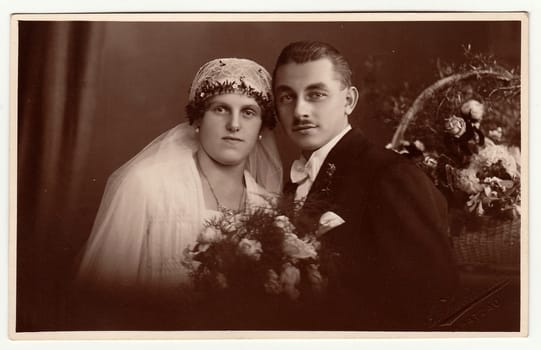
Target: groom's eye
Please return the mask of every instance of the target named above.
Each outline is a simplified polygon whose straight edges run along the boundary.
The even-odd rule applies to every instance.
[[[289,89],[279,89],[282,91],[280,91],[276,94],[276,98],[279,104],[280,103],[284,104],[287,103],[291,103],[295,98],[295,96],[292,91],[289,91]]]
[[[307,95],[310,100],[320,100],[326,97],[328,95],[323,91],[319,91],[315,90],[317,91],[312,91],[307,94],[309,95]]]
[[[289,103],[293,101],[293,95],[291,94],[284,93],[279,95],[278,100],[281,103]]]

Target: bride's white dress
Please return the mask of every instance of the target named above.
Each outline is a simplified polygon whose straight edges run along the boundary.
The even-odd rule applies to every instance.
[[[78,281],[91,287],[116,292],[126,289],[134,291],[138,288],[157,292],[177,289],[190,284],[189,272],[182,264],[184,250],[194,243],[206,220],[213,212],[206,209],[203,197],[202,184],[193,156],[198,147],[194,131],[187,123],[183,123],[161,135],[132,159],[112,174],[108,181],[90,237],[85,248],[78,274]],[[281,164],[273,137],[269,131],[250,155],[247,168],[244,175],[247,189],[247,204],[251,206],[265,205],[265,196],[271,193],[279,193],[281,184]],[[257,184],[265,185],[265,189]]]

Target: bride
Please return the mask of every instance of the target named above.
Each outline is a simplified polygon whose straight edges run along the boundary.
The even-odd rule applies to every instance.
[[[122,295],[147,294],[160,295],[177,295],[182,288],[190,289],[190,275],[182,263],[184,250],[195,242],[206,220],[225,212],[264,204],[263,197],[269,193],[279,193],[281,189],[282,169],[271,129],[276,125],[273,109],[270,75],[262,66],[248,59],[224,58],[210,61],[201,67],[194,78],[189,94],[189,103],[186,109],[189,123],[182,123],[158,137],[132,159],[112,174],[108,181],[92,231],[84,251],[78,274],[78,282],[90,290]]]

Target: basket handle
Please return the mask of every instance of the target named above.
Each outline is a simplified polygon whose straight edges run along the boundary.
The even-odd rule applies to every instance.
[[[417,112],[422,109],[426,101],[433,96],[439,91],[446,87],[459,81],[468,79],[474,77],[480,78],[485,77],[494,78],[499,80],[510,81],[512,80],[512,75],[488,70],[482,70],[480,71],[470,71],[463,73],[458,73],[441,79],[429,86],[419,94],[402,118],[393,136],[391,143],[392,149],[398,149],[403,138],[406,130],[409,124],[414,118]]]

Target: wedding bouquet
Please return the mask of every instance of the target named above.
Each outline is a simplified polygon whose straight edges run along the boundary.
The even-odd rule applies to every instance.
[[[196,245],[186,251],[186,263],[191,270],[194,283],[197,289],[206,292],[234,291],[237,295],[262,296],[270,296],[292,300],[318,295],[325,290],[325,281],[319,271],[318,258],[319,243],[316,238],[316,231],[308,231],[302,232],[292,223],[299,219],[293,210],[286,210],[276,201],[268,200],[269,206],[257,208],[249,208],[245,211],[234,213],[225,213],[221,216],[207,222],[199,236]]]

